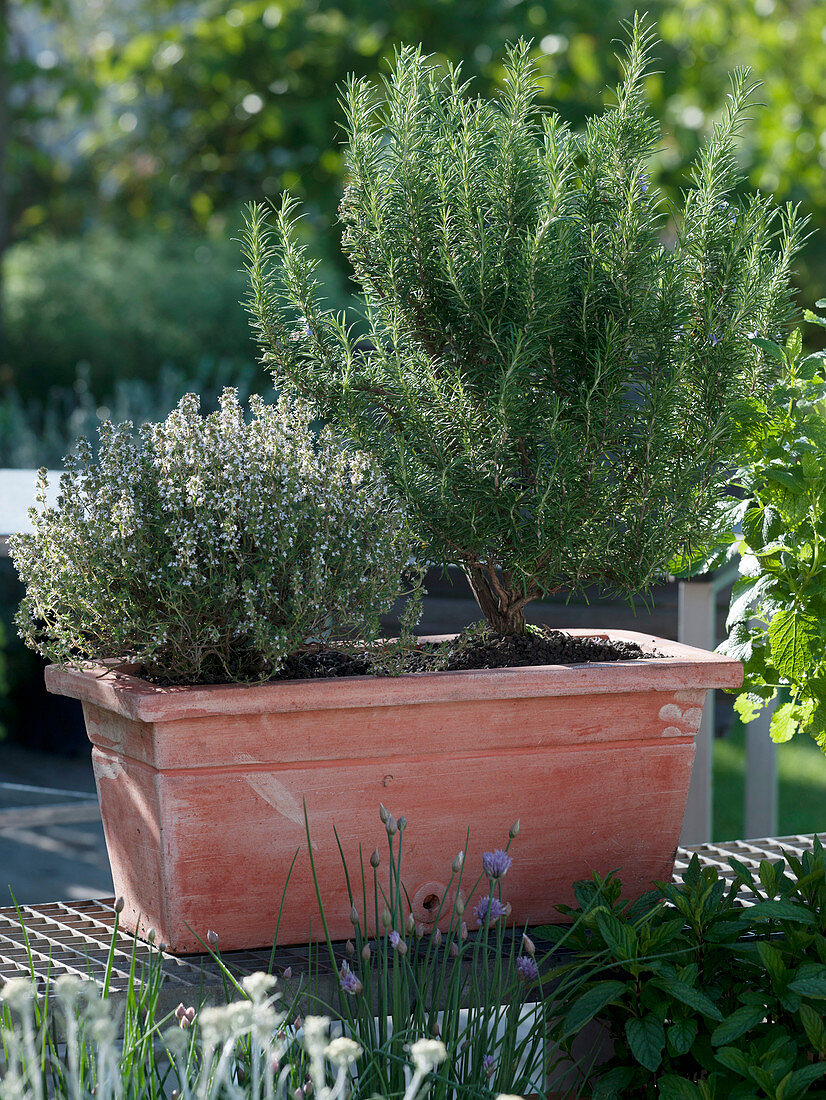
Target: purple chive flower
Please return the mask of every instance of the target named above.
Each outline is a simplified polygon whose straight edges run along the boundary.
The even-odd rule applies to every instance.
[[[535,959],[526,955],[518,957],[516,961],[517,972],[518,976],[521,981],[530,981],[535,980],[538,976],[538,967]]]
[[[389,934],[389,941],[391,945],[394,949],[397,948],[401,940],[400,934],[395,930],[391,930]]]
[[[492,924],[507,913],[507,908],[498,898],[487,895],[480,899],[474,910],[477,920],[477,924],[480,928],[485,922],[487,918]]]
[[[512,859],[504,850],[498,849],[492,852],[484,852],[482,858],[483,868],[485,873],[489,879],[500,879],[506,874],[512,863]]]
[[[353,995],[360,993],[363,987],[361,982],[349,967],[345,960],[342,964],[339,974],[340,986],[344,992]]]
[[[483,1069],[487,1077],[491,1077],[495,1069],[496,1062],[493,1055],[487,1054],[483,1058]]]

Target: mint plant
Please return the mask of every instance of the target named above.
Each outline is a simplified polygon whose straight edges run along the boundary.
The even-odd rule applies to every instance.
[[[27,590],[16,618],[24,641],[47,658],[61,664],[117,659],[138,662],[147,677],[167,683],[206,683],[265,680],[277,673],[288,654],[349,637],[376,638],[380,617],[402,593],[413,546],[403,507],[372,462],[326,430],[316,439],[305,407],[285,397],[271,407],[251,396],[248,420],[234,390],[226,389],[216,412],[202,417],[197,396],[188,393],[164,422],[143,425],[137,438],[130,423],[102,424],[99,458],[83,440],[76,456],[67,457],[57,507],[46,507],[46,470],[40,472],[40,509],[30,511],[34,530],[10,539],[13,561]]]
[[[732,485],[739,498],[733,507],[732,518],[741,522],[741,533],[734,542],[740,556],[740,579],[735,583],[727,625],[729,637],[720,649],[744,662],[744,688],[734,704],[743,721],[749,721],[784,688],[789,696],[773,714],[770,730],[773,740],[784,743],[801,730],[808,731],[826,752],[826,581],[826,377],[823,354],[803,355],[801,335],[796,330],[784,347],[763,340],[765,350],[776,359],[785,374],[771,401],[752,422],[745,461]],[[807,310],[807,319],[826,327],[826,320]],[[826,299],[816,304],[826,308]]]
[[[406,503],[434,561],[461,567],[491,628],[506,634],[525,631],[525,605],[545,593],[597,584],[627,594],[646,589],[669,561],[716,525],[716,499],[742,444],[741,414],[775,381],[776,363],[748,334],[783,338],[793,320],[790,269],[804,224],[793,208],[780,212],[765,195],[739,196],[736,145],[755,86],[748,71],[735,71],[725,111],[698,156],[680,210],[671,211],[650,180],[650,161],[662,138],[646,100],[653,32],[638,18],[632,28],[614,104],[574,135],[556,113],[541,110],[530,45],[522,41],[507,53],[502,91],[491,101],[473,95],[456,67],[441,68],[412,47],[401,50],[381,88],[353,78],[343,91],[349,178],[341,204],[344,246],[365,301],[364,317],[337,315],[324,306],[315,263],[298,239],[296,203],[288,196],[272,220],[261,205],[250,208],[244,241],[250,284],[249,308],[274,382],[307,395],[371,455]]]
[[[714,867],[701,868],[695,854],[679,884],[658,884],[657,889],[632,904],[621,899],[621,884],[611,876],[576,885],[578,908],[566,910],[577,921],[565,939],[576,954],[567,971],[581,978],[577,995],[559,1002],[551,1034],[576,1058],[571,1044],[584,1026],[595,1019],[607,1029],[614,1049],[608,1060],[594,1068],[577,1053],[585,1078],[577,1095],[668,1100],[796,1100],[804,1095],[822,1097],[826,1063],[826,1028],[822,1019],[826,994],[826,854],[816,838],[813,852],[760,863],[756,873],[731,857],[734,880],[730,885]],[[747,885],[757,903],[744,908],[738,894]]]

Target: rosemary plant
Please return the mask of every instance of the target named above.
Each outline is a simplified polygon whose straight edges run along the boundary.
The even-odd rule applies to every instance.
[[[598,584],[627,595],[647,588],[669,560],[714,528],[716,496],[740,445],[742,418],[773,381],[774,364],[748,336],[782,336],[793,321],[790,266],[802,239],[803,218],[756,193],[740,197],[736,145],[755,87],[747,70],[734,72],[725,111],[698,155],[680,210],[671,210],[650,180],[649,162],[662,137],[645,99],[654,34],[640,18],[631,29],[615,103],[577,135],[538,102],[538,81],[528,42],[510,48],[498,98],[473,97],[458,67],[439,67],[415,48],[402,48],[380,90],[356,78],[344,88],[349,179],[342,201],[343,243],[366,301],[363,319],[335,314],[324,306],[314,261],[297,239],[297,204],[287,195],[272,221],[262,206],[250,207],[244,240],[253,322],[277,385],[299,389],[373,456],[409,507],[435,561],[461,566],[491,627],[506,634],[525,631],[525,605],[560,588]]]

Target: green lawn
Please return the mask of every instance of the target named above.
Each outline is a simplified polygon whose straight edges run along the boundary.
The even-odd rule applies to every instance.
[[[790,742],[778,746],[779,810],[778,835],[826,831],[826,757],[808,736],[798,736]],[[737,721],[725,738],[716,740],[714,748],[714,812],[713,835],[715,840],[742,838],[745,751],[743,726]]]

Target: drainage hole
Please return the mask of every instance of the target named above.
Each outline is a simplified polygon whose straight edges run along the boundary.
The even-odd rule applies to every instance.
[[[430,912],[438,908],[440,901],[438,895],[431,893],[425,897],[422,903],[424,909]]]

